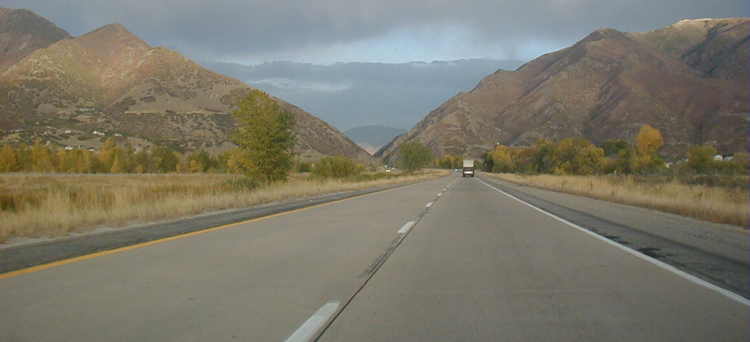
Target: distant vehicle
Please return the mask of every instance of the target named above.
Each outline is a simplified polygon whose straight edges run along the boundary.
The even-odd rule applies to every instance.
[[[469,176],[474,177],[475,169],[475,160],[473,159],[463,159],[462,177],[466,177]]]

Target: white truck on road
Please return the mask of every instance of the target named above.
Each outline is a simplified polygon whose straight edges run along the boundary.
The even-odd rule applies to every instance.
[[[466,177],[469,176],[474,177],[475,171],[475,160],[473,159],[463,159],[462,177]]]

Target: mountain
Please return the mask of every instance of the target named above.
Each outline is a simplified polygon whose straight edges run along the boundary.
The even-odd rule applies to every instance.
[[[38,137],[63,146],[98,147],[107,136],[129,141],[137,148],[157,144],[183,151],[192,151],[203,149],[215,154],[234,147],[227,134],[235,127],[231,112],[235,102],[251,88],[238,80],[209,71],[175,52],[163,47],[152,47],[118,24],[110,24],[77,38],[62,39],[44,48],[40,47],[4,70],[0,76],[0,122],[5,132],[3,142],[29,142]],[[333,127],[295,106],[280,100],[283,106],[296,116],[297,151],[302,159],[313,160],[325,155],[342,155],[364,162],[374,161],[369,154]],[[34,37],[34,31],[25,33]]]
[[[376,125],[370,125],[350,129],[344,132],[344,134],[361,147],[371,153],[374,153],[383,146],[398,136],[407,132],[407,130],[392,127]]]
[[[68,32],[58,27],[44,18],[37,15],[30,11],[21,9],[17,10],[4,8],[0,8],[0,47],[0,71],[22,59],[35,50],[46,47],[60,40],[73,38]]]
[[[625,33],[610,29],[597,30],[571,47],[539,57],[514,71],[499,70],[483,79],[471,92],[458,94],[431,112],[407,133],[382,148],[376,155],[389,160],[398,157],[398,145],[404,141],[421,141],[438,155],[446,154],[478,156],[499,144],[511,146],[529,146],[538,138],[560,139],[579,135],[596,143],[609,139],[633,140],[641,125],[648,124],[660,130],[666,141],[661,153],[671,157],[678,157],[691,145],[701,143],[715,145],[720,152],[728,154],[747,150],[750,110],[748,60],[748,18],[686,20],[662,29],[645,33]]]

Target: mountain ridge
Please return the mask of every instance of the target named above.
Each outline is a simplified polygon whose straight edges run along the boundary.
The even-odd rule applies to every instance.
[[[699,22],[683,22],[655,31],[644,33],[625,33],[610,29],[598,29],[570,47],[543,55],[513,71],[498,71],[486,77],[470,92],[456,95],[431,112],[407,133],[376,153],[388,161],[398,157],[398,145],[405,141],[421,141],[439,156],[445,154],[478,156],[500,144],[515,146],[529,146],[538,138],[559,139],[575,136],[582,136],[596,143],[609,139],[631,140],[642,124],[649,124],[661,130],[665,138],[664,155],[678,157],[692,144],[707,143],[714,145],[725,154],[747,149],[748,115],[748,76],[746,63],[738,73],[725,65],[740,65],[747,60],[748,18],[703,20]],[[692,28],[693,32],[683,32],[680,27]]]
[[[231,114],[235,102],[252,88],[236,79],[212,72],[172,50],[162,47],[152,47],[117,22],[99,28],[77,38],[61,39],[45,47],[41,46],[1,72],[0,97],[0,122],[4,130],[12,133],[3,135],[3,142],[31,142],[38,137],[62,146],[99,147],[105,136],[132,142],[137,149],[161,144],[180,151],[205,150],[217,154],[232,148],[228,133],[235,126]],[[287,109],[294,113],[297,123],[294,128],[298,139],[295,149],[302,159],[313,160],[326,155],[343,155],[362,162],[375,162],[370,155],[333,127],[298,107],[276,98]]]

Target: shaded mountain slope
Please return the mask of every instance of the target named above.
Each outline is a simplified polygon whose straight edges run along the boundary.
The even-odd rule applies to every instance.
[[[17,10],[5,8],[0,8],[0,71],[17,62],[38,49],[45,48],[54,43],[60,40],[73,38],[68,32],[58,27],[44,18],[37,15],[30,11],[21,9]]]

